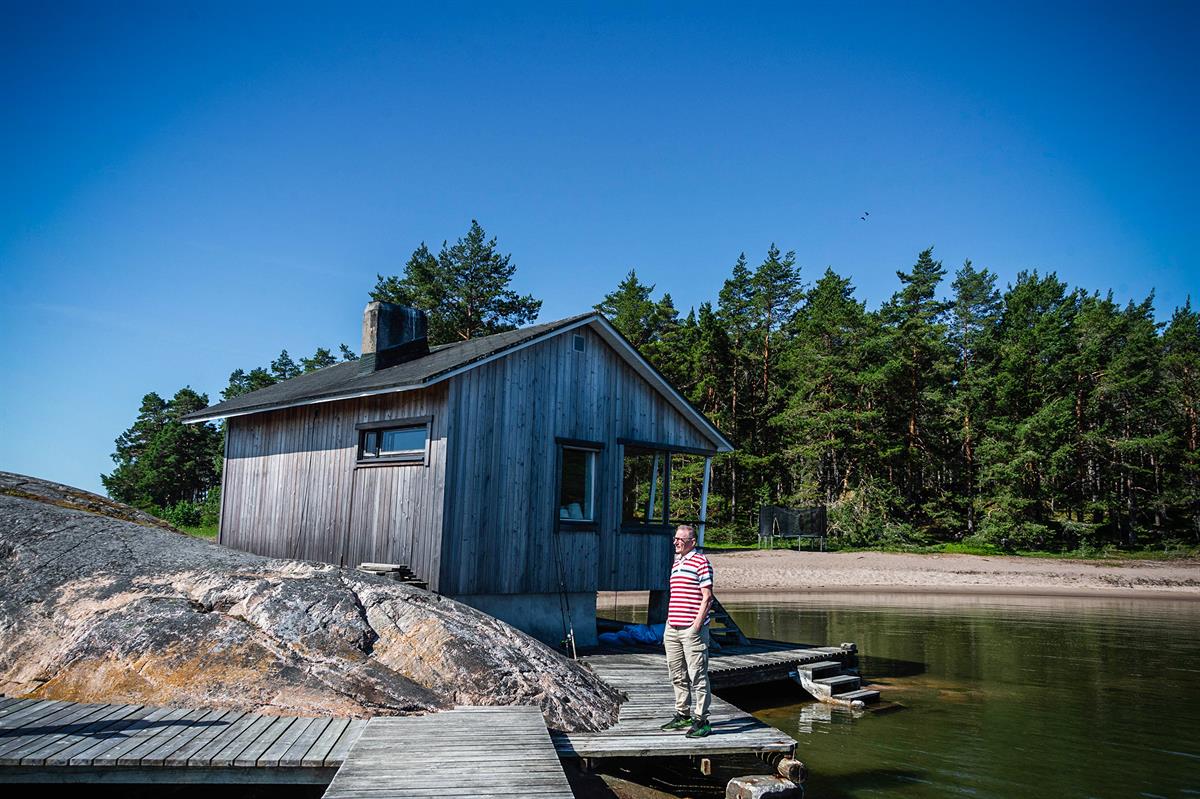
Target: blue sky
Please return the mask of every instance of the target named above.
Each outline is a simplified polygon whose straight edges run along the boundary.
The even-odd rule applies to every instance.
[[[1198,289],[1196,207],[1200,8],[1195,3],[722,5],[684,3],[387,5],[114,3],[9,7],[0,26],[0,360],[0,467],[98,490],[114,444],[148,390],[169,396],[185,384],[216,397],[233,368],[265,365],[285,347],[296,357],[343,341],[358,350],[361,310],[377,273],[396,274],[418,243],[455,239],[477,218],[518,266],[515,287],[544,299],[543,321],[588,309],[632,268],[685,309],[714,297],[740,251],[756,264],[772,241],[794,251],[809,281],[829,266],[851,278],[872,308],[898,288],[895,275],[929,244],[951,272],[967,257],[1010,282],[1021,269],[1053,271],[1070,284],[1139,300],[1154,290],[1160,320]]]

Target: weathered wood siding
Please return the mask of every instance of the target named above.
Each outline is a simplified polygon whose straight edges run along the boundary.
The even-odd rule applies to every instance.
[[[672,553],[670,534],[620,531],[622,465],[619,438],[710,450],[716,447],[635,372],[596,334],[584,327],[585,352],[574,352],[571,330],[451,378],[446,486],[447,495],[440,590],[452,594],[558,592],[560,562],[568,591],[664,589]],[[596,497],[598,522],[593,531],[557,530],[559,474],[557,437],[604,443],[597,465]]]
[[[431,389],[314,405],[229,419],[219,542],[229,547],[274,557],[307,559],[352,566],[362,562],[404,563],[436,589],[439,572],[446,445],[446,387],[437,385]],[[359,422],[432,416],[427,464],[356,466]]]

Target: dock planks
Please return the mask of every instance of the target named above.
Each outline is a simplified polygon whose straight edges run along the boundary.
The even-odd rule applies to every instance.
[[[553,732],[552,737],[560,756],[586,757],[702,756],[741,753],[794,752],[796,741],[782,732],[759,721],[752,716],[714,695],[711,703],[709,720],[714,732],[705,738],[689,739],[680,731],[664,732],[658,728],[674,714],[674,699],[664,655],[647,652],[631,654],[596,655],[584,659],[601,679],[626,693],[629,699],[622,705],[617,725],[598,732]]]
[[[573,795],[540,712],[536,707],[509,706],[492,708],[465,707],[426,716],[374,717],[351,747],[323,799],[367,799],[459,796],[483,799],[492,797],[535,796],[539,799],[570,799]]]
[[[644,649],[584,658],[599,677],[628,695],[615,726],[599,732],[548,732],[536,707],[462,708],[425,716],[379,717],[369,720],[272,716],[234,711],[160,708],[118,704],[104,705],[0,697],[0,782],[247,782],[329,784],[330,799],[388,795],[411,797],[452,793],[482,797],[517,794],[571,796],[558,757],[705,756],[740,753],[793,753],[797,742],[714,695],[710,713],[713,735],[690,740],[681,733],[658,730],[673,712],[673,696],[663,654]],[[710,658],[710,677],[716,687],[784,679],[798,664],[851,657],[850,651],[831,647],[803,647],[758,641],[742,647],[727,647]]]
[[[119,704],[79,704],[59,701],[0,698],[0,782],[91,782],[115,779],[127,782],[278,782],[327,783],[356,739],[366,727],[367,721],[338,718],[279,717],[233,711],[167,708]]]

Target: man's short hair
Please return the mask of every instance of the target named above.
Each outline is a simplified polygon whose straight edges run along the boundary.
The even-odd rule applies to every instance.
[[[676,532],[685,531],[687,532],[689,537],[694,539],[696,536],[694,529],[691,525],[686,524],[682,524],[677,527]]]

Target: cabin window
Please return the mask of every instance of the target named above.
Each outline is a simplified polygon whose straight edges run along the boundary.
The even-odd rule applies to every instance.
[[[558,519],[563,522],[594,522],[596,518],[596,504],[595,500],[597,449],[562,444],[560,462],[561,463]]]
[[[359,464],[370,463],[424,463],[426,458],[429,426],[427,421],[423,420],[416,424],[374,423],[359,425],[359,437],[358,460]]]
[[[683,451],[677,447],[622,441],[622,527],[626,529],[660,529],[686,523],[694,525],[700,524],[704,467],[708,454],[701,451]]]
[[[623,525],[665,525],[669,512],[669,471],[670,455],[669,451],[626,445],[624,449],[622,489]]]

